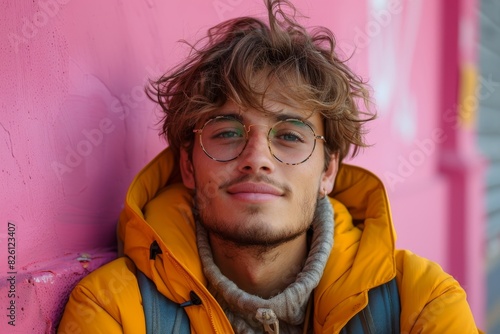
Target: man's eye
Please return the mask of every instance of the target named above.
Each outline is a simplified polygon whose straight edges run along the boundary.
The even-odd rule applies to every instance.
[[[303,141],[299,135],[292,133],[283,133],[285,134],[280,134],[278,138],[279,139],[286,141],[293,142],[301,142]]]
[[[275,141],[277,141],[283,144],[289,144],[287,145],[293,144],[297,144],[304,143],[305,139],[303,135],[295,131],[291,131],[289,130],[287,131],[280,131],[274,134]]]
[[[242,133],[238,131],[234,130],[230,131],[223,131],[218,133],[215,137],[218,138],[238,138],[242,137]]]
[[[210,137],[210,138],[215,139],[234,139],[241,138],[243,137],[243,133],[244,132],[239,129],[221,129],[217,131],[214,131]]]

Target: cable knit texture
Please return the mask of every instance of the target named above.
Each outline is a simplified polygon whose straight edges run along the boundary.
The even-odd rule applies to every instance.
[[[203,267],[204,273],[209,283],[209,289],[224,310],[236,333],[301,333],[308,301],[313,290],[318,284],[333,246],[333,231],[334,227],[333,210],[327,197],[319,199],[312,225],[313,231],[310,250],[302,271],[297,276],[295,281],[279,294],[269,299],[264,299],[239,289],[237,285],[224,276],[214,262],[206,229],[197,221],[197,238],[198,248]],[[274,326],[269,326],[269,324],[274,322]]]

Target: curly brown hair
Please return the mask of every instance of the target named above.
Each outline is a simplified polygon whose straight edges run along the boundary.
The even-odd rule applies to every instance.
[[[374,119],[376,115],[369,112],[370,102],[368,86],[339,57],[335,50],[336,42],[333,33],[325,27],[318,27],[309,31],[296,21],[296,10],[288,0],[265,0],[268,13],[268,23],[256,18],[243,17],[225,21],[208,30],[207,36],[191,47],[192,51],[186,60],[156,81],[151,81],[146,90],[149,97],[160,105],[163,112],[162,123],[162,135],[165,135],[174,155],[178,158],[181,147],[185,147],[191,156],[194,140],[193,129],[205,115],[223,106],[228,100],[232,100],[243,108],[254,108],[265,112],[264,99],[270,99],[323,115],[325,128],[325,167],[329,163],[331,154],[337,154],[340,162],[348,155],[351,148],[354,157],[361,147],[365,147],[363,125],[367,121]],[[366,111],[361,110],[360,102],[365,106]],[[261,86],[264,76],[265,87]],[[270,89],[272,85],[280,89]]]

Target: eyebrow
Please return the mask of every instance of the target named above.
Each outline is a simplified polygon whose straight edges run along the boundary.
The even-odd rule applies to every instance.
[[[276,122],[282,121],[290,119],[296,119],[301,121],[313,128],[317,132],[317,128],[306,118],[305,117],[294,114],[282,113],[278,113],[280,114],[275,114],[273,117]],[[245,123],[245,121],[242,113],[236,112],[228,112],[230,113],[225,113],[217,115],[213,117],[222,116],[229,117],[239,121],[242,123]]]
[[[291,114],[281,113],[275,116],[275,118],[277,121],[281,121],[289,119],[295,119],[299,120],[304,123],[310,126],[314,131],[318,131],[318,130],[315,125],[311,123],[308,119],[308,117],[300,116],[295,114]]]

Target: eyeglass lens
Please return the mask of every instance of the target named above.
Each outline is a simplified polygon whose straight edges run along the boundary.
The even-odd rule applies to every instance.
[[[289,164],[295,164],[303,162],[310,156],[314,149],[315,145],[315,135],[310,126],[299,120],[291,119],[278,122],[268,131],[268,141],[270,150],[274,157],[280,161]],[[245,127],[239,120],[229,117],[221,117],[219,116],[208,121],[203,128],[201,132],[201,144],[206,153],[213,159],[219,161],[229,161],[234,159],[240,155],[246,146],[247,140],[247,132]]]

